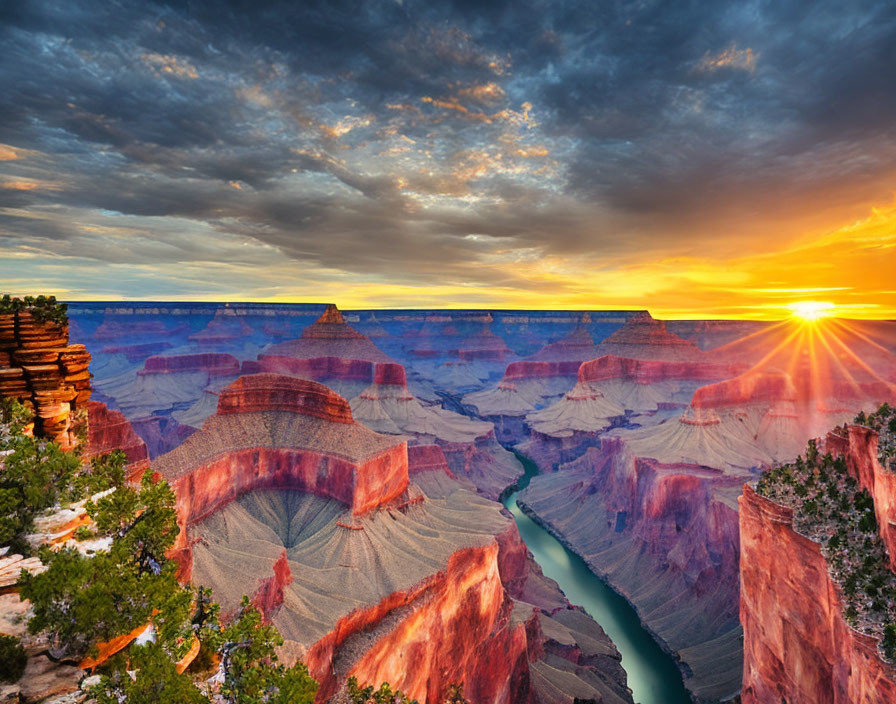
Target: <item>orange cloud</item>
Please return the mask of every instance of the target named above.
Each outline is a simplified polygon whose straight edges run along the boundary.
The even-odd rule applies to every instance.
[[[7,145],[0,144],[0,161],[4,161],[15,160],[20,158],[18,151],[14,148]]]
[[[8,181],[0,183],[0,188],[11,190],[28,191],[38,189],[38,184],[34,182],[24,181]]]
[[[166,55],[155,53],[146,53],[141,56],[141,60],[157,74],[163,74],[172,75],[179,78],[190,79],[198,79],[198,73],[196,69],[192,64],[173,55]]]
[[[742,49],[738,49],[735,43],[730,46],[730,47],[716,54],[706,53],[697,66],[698,70],[703,71],[712,71],[727,67],[738,68],[753,73],[755,72],[757,60],[759,55],[750,48]]]

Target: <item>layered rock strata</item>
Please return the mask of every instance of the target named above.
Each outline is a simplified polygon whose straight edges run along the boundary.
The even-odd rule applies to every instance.
[[[373,382],[376,368],[379,364],[395,362],[391,358],[376,347],[370,339],[347,324],[341,312],[333,305],[329,305],[317,321],[303,330],[300,338],[269,346],[258,357],[260,371],[291,375],[324,382],[350,397],[361,391],[365,386]]]
[[[377,434],[354,422],[348,403],[325,386],[305,380],[268,374],[241,377],[219,395],[218,412],[177,448],[154,461],[154,469],[171,484],[176,493],[182,546],[189,546],[189,527],[243,494],[258,489],[292,489],[332,498],[349,506],[353,514],[361,514],[398,497],[408,487],[407,446],[402,441]],[[188,553],[184,553],[184,571],[188,570]]]
[[[73,423],[75,414],[86,405],[91,395],[89,366],[90,356],[84,345],[68,345],[68,325],[49,321],[41,321],[28,310],[0,315],[0,395],[17,399],[34,409],[35,417],[35,432],[69,449],[78,443]]]
[[[187,529],[176,551],[194,582],[212,586],[227,612],[247,593],[284,636],[283,659],[302,658],[321,684],[317,701],[329,699],[350,674],[367,684],[387,681],[421,701],[439,702],[449,682],[463,682],[466,696],[475,702],[571,704],[576,697],[615,704],[631,704],[617,652],[598,625],[567,603],[554,583],[541,576],[500,505],[473,494],[452,478],[440,446],[422,445],[409,452],[401,439],[379,435],[355,422],[348,403],[321,384],[291,377],[264,374],[240,378],[219,394],[218,410],[193,437],[154,465],[174,486],[180,523]],[[409,455],[415,483],[408,481]]]
[[[377,432],[408,436],[412,444],[437,444],[442,450],[454,475],[469,477],[485,496],[496,499],[506,486],[514,484],[523,472],[523,468],[513,455],[499,445],[495,438],[493,426],[489,423],[474,420],[437,406],[425,406],[408,391],[404,368],[398,364],[381,364],[376,369],[374,383],[358,396],[351,400],[352,413],[356,419]]]
[[[108,409],[106,405],[97,401],[90,401],[87,406],[88,414],[88,443],[87,452],[89,456],[98,456],[117,450],[124,451],[131,475],[139,474],[149,466],[149,458],[147,446],[121,412]]]
[[[839,587],[832,581],[820,545],[794,530],[792,510],[760,496],[747,484],[740,500],[741,562],[741,601],[740,614],[744,629],[744,677],[742,697],[743,704],[761,704],[784,701],[796,704],[883,704],[896,701],[896,670],[881,659],[877,649],[877,641],[856,631],[846,623]]]

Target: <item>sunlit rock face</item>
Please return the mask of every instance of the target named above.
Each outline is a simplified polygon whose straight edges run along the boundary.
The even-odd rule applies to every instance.
[[[288,376],[261,374],[238,379],[219,394],[217,411],[195,435],[155,462],[154,469],[171,482],[183,531],[173,554],[181,563],[183,576],[212,587],[227,612],[247,593],[286,638],[281,655],[289,662],[301,656],[321,684],[318,701],[325,701],[350,674],[365,682],[388,681],[421,701],[440,702],[448,683],[463,681],[470,700],[494,702],[571,702],[581,692],[598,701],[631,703],[615,649],[595,622],[570,608],[554,583],[544,578],[530,560],[513,523],[499,505],[465,489],[454,479],[439,445],[421,445],[412,451],[413,484],[409,482],[409,452],[402,438],[377,434],[357,423],[346,401],[321,384]],[[386,387],[401,379],[398,366],[376,380]]]
[[[154,468],[176,488],[180,524],[186,527],[246,492],[262,488],[290,488],[336,499],[350,506],[353,513],[361,514],[402,494],[408,483],[406,444],[400,439],[379,435],[354,422],[348,403],[328,388],[314,382],[271,374],[261,374],[239,378],[219,395],[217,413],[179,447],[154,461]]]
[[[149,458],[147,446],[121,412],[108,409],[105,404],[97,401],[90,401],[87,406],[88,412],[88,437],[87,456],[99,456],[117,450],[124,451],[130,473],[136,475],[149,466]]]
[[[745,704],[785,701],[830,704],[851,704],[858,701],[874,704],[896,701],[896,671],[880,659],[875,640],[856,631],[846,623],[838,587],[832,581],[820,546],[793,529],[793,511],[756,494],[750,486],[746,486],[740,500],[741,566],[741,596],[740,615],[744,630],[744,675],[742,699]],[[874,474],[886,474],[876,463],[876,443],[867,430],[850,428],[848,440],[828,444],[828,449],[844,451],[849,468],[866,488],[874,488],[876,511],[879,497],[889,513],[895,485],[875,481]],[[894,545],[888,543],[891,559]]]
[[[73,414],[85,407],[91,395],[89,364],[91,357],[84,345],[68,345],[68,324],[40,320],[27,311],[0,315],[0,396],[17,399],[34,410],[34,433],[58,443],[64,448],[71,449],[78,444]]]

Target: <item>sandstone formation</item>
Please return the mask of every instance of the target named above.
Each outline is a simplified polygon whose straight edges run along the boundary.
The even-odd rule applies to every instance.
[[[640,412],[657,410],[658,404],[689,400],[696,386],[712,381],[727,379],[736,375],[744,369],[740,366],[708,361],[670,361],[662,359],[634,359],[611,355],[605,355],[583,363],[578,371],[578,381],[587,383],[626,409]]]
[[[329,305],[316,322],[304,329],[300,338],[272,345],[259,354],[258,359],[261,371],[290,375],[324,382],[350,397],[361,391],[365,386],[373,382],[375,369],[378,364],[395,362],[380,350],[364,335],[348,325],[340,311],[333,305]]]
[[[759,496],[748,484],[740,500],[741,564],[741,619],[744,629],[744,677],[742,697],[743,704],[762,704],[781,701],[820,704],[883,704],[896,701],[896,669],[882,661],[877,651],[877,642],[853,629],[845,622],[839,589],[831,580],[825,559],[818,544],[796,532],[792,525],[792,510]]]
[[[149,466],[149,458],[147,446],[121,412],[108,409],[105,404],[97,401],[90,401],[87,406],[88,414],[88,441],[87,452],[89,456],[99,456],[117,450],[122,450],[126,455],[129,472],[133,475],[139,474]]]
[[[438,406],[423,406],[407,389],[404,368],[398,364],[383,364],[377,366],[374,383],[358,396],[351,400],[351,408],[355,419],[377,432],[408,436],[413,444],[433,444],[440,446],[452,471],[457,475],[468,477],[485,496],[496,499],[506,487],[516,482],[524,470],[517,460],[497,443],[491,423],[476,421]]]
[[[534,702],[572,704],[576,697],[616,704],[631,703],[617,652],[598,625],[566,602],[558,588],[534,566],[514,526],[499,505],[467,491],[452,478],[440,446],[422,445],[409,452],[401,438],[379,435],[357,423],[347,402],[319,383],[287,376],[260,374],[240,378],[220,393],[217,413],[177,449],[155,461],[154,468],[173,484],[182,533],[175,553],[194,582],[210,585],[226,610],[234,608],[246,592],[287,639],[281,654],[288,662],[301,656],[320,683],[319,702],[334,694],[343,679],[353,674],[362,682],[388,682],[422,701],[438,703],[448,683],[462,681],[469,700],[501,703]],[[401,366],[384,368],[378,386],[399,386]],[[414,484],[409,483],[409,464],[413,468]]]
[[[209,384],[233,379],[240,374],[240,362],[234,355],[219,353],[188,353],[149,357],[140,370],[128,369],[118,375],[108,376],[96,385],[104,397],[109,398],[132,421],[154,415],[168,415],[174,410],[188,407],[197,401]]]
[[[481,329],[463,340],[458,349],[458,356],[465,361],[474,361],[479,360],[491,362],[503,362],[507,356],[512,355],[512,351],[507,347],[506,343],[491,330],[492,319],[490,315],[487,321],[483,323]]]
[[[599,347],[601,355],[607,354],[636,359],[660,359],[670,361],[701,361],[705,355],[693,342],[684,339],[668,331],[664,322],[655,320],[646,310],[629,318],[623,326],[600,343]]]
[[[184,542],[192,524],[248,491],[260,489],[293,489],[333,498],[349,506],[358,515],[399,496],[408,485],[406,443],[373,432],[353,421],[349,404],[329,389],[315,382],[278,375],[260,374],[239,378],[219,395],[218,413],[207,420],[203,428],[174,450],[156,459],[152,467],[171,484],[177,494],[177,506]]]
[[[203,347],[227,344],[247,338],[252,335],[253,330],[245,321],[243,316],[237,316],[231,308],[222,308],[216,312],[214,316],[204,329],[188,336],[189,340]]]
[[[464,397],[463,402],[475,410],[476,414],[502,425],[519,426],[506,418],[518,418],[559,398],[573,386],[580,364],[599,355],[599,348],[595,345],[587,327],[591,322],[591,317],[586,312],[580,319],[571,332],[556,342],[547,344],[529,359],[513,362],[507,366],[503,378],[495,388],[468,394]]]
[[[0,396],[18,399],[34,409],[35,417],[35,432],[56,442],[66,449],[74,447],[77,442],[74,425],[75,414],[86,406],[91,394],[89,365],[90,355],[83,345],[68,345],[68,325],[49,320],[43,321],[27,309],[17,312],[0,315]]]

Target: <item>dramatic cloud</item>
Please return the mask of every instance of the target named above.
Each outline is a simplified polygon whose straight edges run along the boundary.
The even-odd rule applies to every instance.
[[[10,0],[0,5],[0,114],[0,281],[11,291],[45,290],[74,298],[334,299],[344,305],[641,306],[672,315],[776,315],[791,298],[822,291],[857,314],[888,315],[896,309],[892,282],[896,132],[896,6],[888,2],[548,2],[279,2]]]

